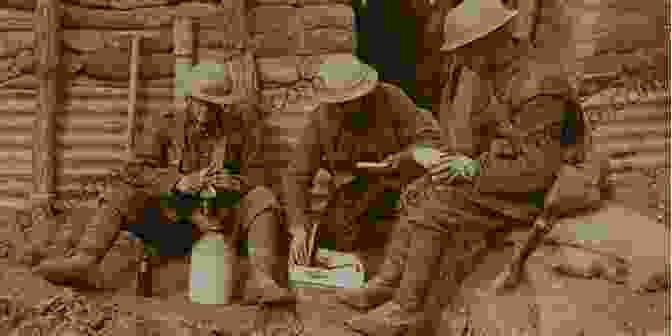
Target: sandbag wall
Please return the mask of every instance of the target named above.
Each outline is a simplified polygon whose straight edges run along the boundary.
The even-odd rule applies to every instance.
[[[104,187],[103,178],[121,164],[126,144],[126,133],[131,41],[129,34],[141,34],[139,83],[137,108],[138,120],[136,132],[141,132],[151,126],[150,117],[174,111],[175,62],[173,35],[173,19],[178,14],[180,1],[170,0],[123,1],[77,0],[63,3],[61,70],[63,74],[63,106],[57,114],[57,143],[56,164],[59,199],[90,198]],[[248,11],[252,37],[251,45],[257,61],[263,109],[270,115],[266,150],[269,170],[279,176],[286,165],[288,154],[305,120],[305,113],[317,107],[312,98],[314,76],[320,63],[333,53],[352,53],[354,45],[352,8],[342,1],[307,0],[303,1],[262,1]],[[35,1],[5,1],[0,9],[0,95],[5,102],[0,109],[0,207],[21,209],[32,190],[32,136],[39,84],[34,72],[35,61],[33,24]],[[226,32],[226,20],[200,19],[197,25],[196,63],[211,62],[227,62],[232,56],[233,44]]]
[[[249,14],[258,68],[263,107],[269,115],[267,122],[267,139],[264,152],[266,157],[265,163],[269,174],[267,183],[276,187],[287,165],[289,155],[307,120],[307,114],[314,110],[317,105],[314,99],[315,76],[321,63],[332,55],[342,53],[353,53],[355,44],[353,31],[354,12],[346,1],[324,0],[260,0]]]

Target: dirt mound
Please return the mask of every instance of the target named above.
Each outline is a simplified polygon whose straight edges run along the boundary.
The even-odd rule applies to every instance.
[[[543,245],[528,261],[525,281],[516,289],[507,293],[496,294],[491,290],[493,281],[511,259],[514,250],[511,246],[489,252],[482,263],[463,282],[459,295],[443,314],[439,335],[646,335],[664,331],[669,334],[668,324],[670,316],[668,262],[669,234],[663,225],[620,206],[612,205],[596,213],[562,222],[549,236],[556,242]],[[520,235],[513,234],[511,240],[519,240]]]

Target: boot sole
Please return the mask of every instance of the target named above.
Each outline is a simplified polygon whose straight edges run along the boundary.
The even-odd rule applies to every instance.
[[[394,290],[390,290],[392,291],[388,294],[380,294],[377,296],[382,297],[374,302],[363,303],[355,302],[351,299],[346,297],[339,296],[337,299],[340,303],[360,311],[365,311],[370,310],[386,303],[394,298]]]

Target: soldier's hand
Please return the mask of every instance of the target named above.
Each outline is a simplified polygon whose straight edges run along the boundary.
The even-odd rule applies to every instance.
[[[445,156],[440,162],[430,169],[430,175],[432,176],[432,180],[442,180],[445,178],[454,178],[458,177],[470,179],[480,174],[480,162],[463,155],[457,155],[455,156]]]
[[[292,239],[290,249],[290,259],[289,261],[290,265],[295,265],[308,266],[310,262],[308,235],[307,230],[303,229],[296,229],[292,231]]]
[[[395,153],[385,158],[382,162],[389,164],[390,168],[395,169],[403,169],[402,165],[406,166],[406,163],[413,162],[414,160],[412,151],[405,150],[401,152]]]
[[[215,187],[216,190],[220,190],[239,191],[242,189],[241,180],[237,177],[224,172],[220,172],[213,175],[208,178],[208,182]]]
[[[444,163],[457,159],[463,158],[463,155],[456,154],[452,155],[430,147],[418,147],[413,150],[412,154],[415,161],[426,169],[431,170]]]
[[[176,189],[181,192],[187,192],[192,193],[196,192],[200,190],[204,182],[204,178],[203,174],[199,171],[183,176],[180,180],[176,186]]]

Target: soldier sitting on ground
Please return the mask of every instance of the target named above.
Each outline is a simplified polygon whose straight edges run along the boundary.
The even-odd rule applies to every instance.
[[[383,217],[396,218],[395,202],[404,184],[416,175],[413,166],[400,165],[410,156],[409,148],[421,144],[432,145],[441,143],[442,133],[437,122],[430,113],[419,111],[409,97],[396,86],[378,81],[377,71],[350,55],[332,58],[321,66],[319,75],[323,85],[317,90],[317,97],[322,104],[312,113],[290,161],[289,168],[284,182],[290,228],[293,239],[290,257],[293,264],[308,265],[314,250],[308,233],[310,229],[308,198],[311,183],[319,168],[326,168],[333,177],[334,193],[322,217],[316,240],[321,243],[334,242],[332,248],[344,252],[350,252],[383,241],[373,228]],[[358,162],[387,162],[392,169],[399,168],[402,174],[397,179],[381,178],[355,168]]]
[[[125,163],[121,178],[114,182],[100,198],[98,214],[87,224],[74,256],[45,260],[33,270],[51,282],[70,283],[79,279],[90,269],[98,264],[110,248],[121,230],[128,229],[148,235],[157,230],[148,228],[158,221],[168,223],[176,221],[176,211],[185,211],[184,204],[177,204],[178,208],[173,210],[161,208],[161,198],[168,193],[181,195],[181,201],[202,190],[207,182],[228,197],[219,207],[216,222],[211,214],[201,211],[196,207],[188,208],[187,212],[197,209],[191,216],[192,222],[203,232],[215,226],[229,226],[231,232],[248,233],[253,252],[251,256],[252,272],[245,295],[248,301],[269,302],[286,302],[294,300],[294,296],[288,289],[281,287],[273,276],[288,266],[281,259],[279,242],[282,232],[282,223],[277,199],[267,187],[253,185],[247,176],[249,165],[259,151],[259,141],[254,132],[260,127],[257,108],[250,98],[231,94],[231,80],[218,80],[196,81],[193,85],[188,107],[189,117],[186,125],[176,126],[171,118],[164,117],[137,140],[133,159]],[[178,127],[185,127],[185,136],[183,150],[174,151],[178,158],[169,158],[170,149],[175,147],[175,134],[180,134]],[[232,230],[232,225],[239,225],[239,229]]]
[[[468,125],[474,131],[473,148],[456,148],[465,155],[457,158],[441,155],[438,146],[426,166],[434,171],[409,186],[402,199],[405,220],[412,228],[412,235],[392,237],[398,254],[407,254],[405,267],[390,267],[384,263],[379,276],[363,289],[347,290],[341,301],[356,307],[374,310],[345,322],[350,328],[369,335],[397,335],[409,328],[413,329],[426,319],[424,306],[429,286],[441,259],[443,247],[460,248],[469,232],[491,232],[519,225],[530,225],[542,212],[545,194],[552,185],[563,164],[585,160],[585,155],[569,156],[582,153],[581,138],[584,123],[576,103],[576,97],[565,74],[552,63],[542,63],[530,57],[529,50],[514,41],[504,25],[516,15],[516,11],[505,8],[499,0],[466,0],[446,17],[446,40],[442,51],[456,50],[462,55],[463,63],[478,75],[482,85],[479,103],[470,105]],[[468,167],[460,177],[442,167]],[[455,294],[457,284],[450,284],[445,289],[447,298]],[[453,109],[463,109],[467,106],[452,106]],[[387,254],[387,259],[400,257]],[[457,272],[451,269],[442,272]]]

